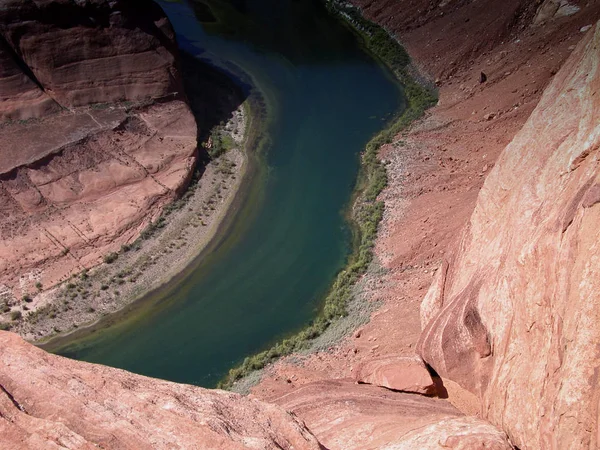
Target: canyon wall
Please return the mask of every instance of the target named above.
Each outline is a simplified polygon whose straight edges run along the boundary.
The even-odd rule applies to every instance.
[[[76,2],[65,0],[1,0],[0,5],[0,57],[3,63],[0,91],[2,95],[0,106],[0,118],[27,118],[42,115],[46,110],[39,106],[53,100],[56,106],[66,107],[164,96],[181,90],[181,82],[175,66],[176,45],[173,31],[165,15],[156,3],[145,0],[123,1],[88,1]]]
[[[596,25],[587,34],[546,90],[531,117],[500,156],[481,189],[473,214],[445,271],[441,272],[422,305],[422,316],[426,325],[419,343],[419,354],[443,377],[454,381],[481,398],[483,416],[506,431],[512,442],[522,449],[570,449],[598,448],[599,440],[600,302],[600,172],[598,149],[600,145],[600,25]]]
[[[196,160],[196,123],[186,102],[177,65],[177,50],[172,28],[160,7],[152,1],[133,1],[1,0],[0,6],[0,138],[0,300],[9,306],[17,304],[23,296],[38,293],[36,286],[50,287],[74,274],[101,262],[104,256],[134,239],[188,183]]]
[[[223,391],[210,390],[143,377],[120,370],[71,360],[48,354],[27,343],[12,333],[0,332],[0,447],[17,450],[109,448],[107,449],[247,449],[266,450],[271,449],[320,450],[320,445],[302,423],[279,407]]]

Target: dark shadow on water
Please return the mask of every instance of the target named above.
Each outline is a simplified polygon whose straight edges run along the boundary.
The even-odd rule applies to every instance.
[[[187,0],[199,22],[203,24],[206,33],[213,34],[232,41],[245,42],[262,51],[278,54],[294,64],[332,64],[342,53],[344,61],[348,61],[350,55],[343,50],[355,47],[355,36],[351,33],[330,33],[331,21],[326,11],[325,3],[321,0]],[[328,52],[323,51],[323,35],[328,37],[326,45]],[[365,54],[355,53],[355,57],[364,59]]]

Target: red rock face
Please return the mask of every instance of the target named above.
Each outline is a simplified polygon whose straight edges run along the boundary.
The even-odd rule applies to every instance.
[[[0,119],[26,119],[30,117],[39,117],[60,110],[59,106],[32,81],[32,79],[25,74],[18,65],[12,48],[0,37]]]
[[[88,1],[80,2],[47,0],[39,1],[2,0],[0,11],[0,49],[3,61],[11,62],[9,71],[3,67],[3,75],[0,81],[3,93],[11,103],[12,109],[4,105],[3,117],[38,116],[47,111],[37,106],[31,97],[51,98],[64,107],[164,96],[180,90],[179,78],[174,63],[174,34],[162,10],[153,1]],[[23,97],[30,101],[16,102]],[[14,72],[21,71],[20,76]]]
[[[4,145],[4,159],[0,159],[0,196],[4,213],[0,220],[0,282],[7,286],[17,298],[32,289],[32,282],[23,286],[20,276],[39,270],[45,286],[49,286],[101,261],[104,255],[135,239],[146,225],[160,214],[162,206],[173,199],[186,183],[195,163],[196,149],[196,124],[188,107],[182,100],[154,104],[131,114],[117,108],[72,115],[54,115],[36,123],[5,126],[0,133],[0,143]]]
[[[76,273],[99,263],[104,255],[135,239],[146,225],[160,214],[163,206],[174,199],[187,185],[196,160],[196,123],[181,91],[173,30],[159,6],[150,0],[120,1],[0,0],[0,119],[35,119],[4,122],[0,128],[0,255],[0,287],[15,299],[32,290],[21,282],[35,272],[45,287],[50,287]],[[131,107],[131,103],[140,100],[151,106]],[[128,101],[127,106],[115,102]]]
[[[116,449],[250,449],[263,450],[272,449],[319,450],[321,446],[303,424],[279,407],[223,391],[210,390],[157,380],[102,366],[78,362],[48,354],[27,343],[12,333],[0,332],[0,443],[2,448],[35,450],[56,448],[79,449],[105,448]]]
[[[504,433],[480,419],[462,416],[460,412],[443,400],[408,394],[393,392],[374,386],[359,385],[347,380],[308,383],[272,401],[302,418],[310,429],[327,449],[360,450],[372,450],[457,449],[482,449],[507,450],[512,448]]]
[[[408,357],[388,356],[371,359],[359,365],[355,370],[355,378],[360,383],[372,384],[397,391],[408,392],[426,395],[434,395],[437,391],[433,380],[422,360],[417,357]]]
[[[596,25],[586,36],[549,86],[527,123],[502,153],[480,192],[475,210],[445,274],[431,288],[423,317],[430,318],[419,343],[420,354],[442,376],[454,380],[481,398],[483,415],[506,431],[513,443],[522,449],[598,448],[599,387],[600,297],[600,168],[599,164],[600,130],[600,25]]]

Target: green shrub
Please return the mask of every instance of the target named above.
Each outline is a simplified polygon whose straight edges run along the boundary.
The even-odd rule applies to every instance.
[[[118,258],[118,254],[113,252],[104,256],[103,261],[107,264],[111,264],[117,260]]]
[[[2,331],[6,331],[10,330],[11,326],[9,323],[4,322],[0,322],[0,330]]]
[[[19,312],[18,310],[16,311],[12,311],[10,315],[11,320],[16,321],[21,319],[22,318],[22,314],[20,310]]]

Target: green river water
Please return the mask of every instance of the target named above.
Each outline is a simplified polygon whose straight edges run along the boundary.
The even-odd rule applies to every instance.
[[[389,72],[362,49],[354,33],[327,13],[319,0],[209,0],[201,4],[189,2],[159,2],[173,23],[181,49],[213,65],[222,66],[232,63],[246,72],[267,101],[269,118],[265,132],[270,142],[263,157],[254,156],[254,177],[246,189],[252,188],[233,217],[223,241],[179,278],[142,301],[144,313],[121,321],[68,345],[59,352],[65,356],[118,367],[149,376],[210,387],[246,356],[265,348],[274,341],[303,327],[315,316],[335,275],[343,266],[350,251],[351,234],[344,215],[350,203],[359,167],[359,154],[371,137],[405,106],[402,90]],[[206,19],[207,3],[218,20]]]

